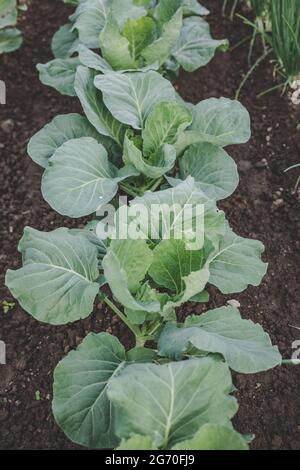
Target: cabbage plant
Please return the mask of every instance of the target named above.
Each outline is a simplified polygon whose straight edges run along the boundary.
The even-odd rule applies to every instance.
[[[227,40],[215,40],[211,37],[208,23],[202,17],[210,12],[195,0],[81,0],[77,5],[76,11],[71,15],[67,24],[61,27],[53,37],[52,48],[55,59],[46,64],[38,64],[41,82],[57,89],[61,94],[75,95],[74,80],[77,67],[81,64],[104,74],[113,70],[120,71],[153,69],[168,72],[177,73],[180,67],[189,72],[193,71],[207,64],[212,58],[217,50],[226,50],[228,46]]]
[[[189,250],[187,233],[183,233],[182,239],[166,238],[162,229],[153,239],[149,232],[141,240],[121,239],[111,236],[102,241],[96,235],[93,223],[80,230],[62,228],[46,233],[26,228],[19,247],[23,260],[23,268],[6,274],[6,284],[25,310],[40,321],[56,325],[66,323],[87,317],[92,311],[98,295],[129,328],[136,338],[136,347],[126,353],[117,339],[106,333],[88,335],[79,348],[60,362],[55,371],[53,409],[56,421],[70,439],[79,444],[97,448],[144,449],[247,449],[247,439],[234,431],[230,422],[237,410],[236,400],[231,395],[233,388],[229,370],[245,373],[257,373],[271,368],[281,363],[281,356],[261,327],[248,320],[243,320],[238,310],[230,306],[187,317],[183,325],[176,322],[176,309],[186,302],[204,302],[208,300],[207,285],[212,284],[225,294],[243,291],[249,284],[258,285],[267,270],[260,258],[264,248],[260,242],[242,238],[232,232],[223,212],[218,210],[214,199],[205,195],[191,176],[174,187],[156,192],[147,192],[144,196],[133,199],[130,206],[139,205],[150,208],[154,200],[165,206],[176,203],[180,213],[188,202],[204,205],[204,222],[203,245],[196,250]],[[155,349],[146,348],[145,343],[150,340],[158,344]],[[120,220],[117,212],[115,220]]]
[[[17,5],[17,0],[2,0],[0,6],[0,55],[4,53],[8,53],[12,52],[16,50],[21,46],[22,42],[22,35],[20,30],[14,27],[16,26],[18,15],[18,8],[23,9],[25,8]]]
[[[60,228],[45,233],[26,226],[19,246],[23,267],[6,273],[6,284],[23,309],[39,321],[53,325],[63,325],[86,318],[94,311],[95,303],[105,305],[127,326],[135,341],[135,346],[127,352],[117,338],[107,333],[90,334],[58,364],[54,372],[53,411],[56,422],[72,441],[91,448],[201,450],[246,450],[251,438],[235,431],[231,421],[238,408],[230,371],[251,374],[268,370],[282,363],[281,355],[261,326],[243,318],[237,308],[228,306],[206,311],[201,315],[190,314],[183,322],[177,322],[178,310],[188,302],[193,305],[208,302],[212,286],[224,294],[242,292],[250,285],[258,287],[268,268],[261,258],[265,247],[259,241],[243,238],[234,233],[217,203],[232,194],[238,183],[236,164],[224,149],[229,145],[247,142],[250,136],[250,120],[248,112],[239,102],[223,98],[205,100],[195,105],[184,102],[169,81],[146,63],[140,63],[138,54],[135,58],[144,70],[116,71],[110,66],[104,71],[77,61],[73,86],[85,114],[69,114],[57,116],[31,139],[28,148],[30,157],[45,169],[42,181],[42,192],[46,201],[61,214],[76,218],[90,215],[90,221],[81,229]],[[201,9],[197,2],[183,1],[174,13],[173,6],[180,2],[123,1],[115,18],[117,25],[104,19],[100,32],[98,23],[93,23],[97,10],[87,16],[91,1],[70,1],[78,6],[70,33],[76,31],[76,41],[92,40],[94,31],[103,39],[108,29],[130,41],[131,33],[124,35],[124,27],[131,21],[141,21],[142,38],[148,37],[147,23],[157,22],[162,12],[170,17],[160,36],[142,48],[152,52],[165,45],[165,35],[172,37],[172,24],[183,14],[195,16]],[[81,47],[80,51],[99,63],[109,60]],[[128,205],[116,197],[124,192],[132,197]],[[115,210],[112,219],[105,214],[109,201]],[[139,237],[124,233],[129,227],[138,228]],[[110,19],[118,2],[112,2],[108,10]],[[186,224],[181,223],[183,213],[190,208],[202,208],[187,211]],[[179,36],[182,29],[179,21],[175,27]],[[161,210],[156,213],[150,212],[156,204]],[[84,48],[94,48],[90,42]]]
[[[158,189],[167,175],[171,186],[190,175],[195,178],[196,184],[205,194],[218,200],[224,199],[233,193],[238,184],[238,175],[235,163],[225,150],[225,146],[247,142],[250,136],[250,118],[248,112],[239,102],[224,98],[205,100],[194,106],[180,100],[172,84],[155,71],[128,73],[113,72],[103,75],[96,75],[88,68],[80,66],[76,72],[75,89],[86,116],[75,114],[57,116],[31,139],[28,148],[29,156],[46,169],[41,183],[44,197],[51,206],[60,213],[72,217],[81,217],[95,213],[100,206],[110,201],[117,194],[118,186],[133,197],[142,195],[147,190]]]

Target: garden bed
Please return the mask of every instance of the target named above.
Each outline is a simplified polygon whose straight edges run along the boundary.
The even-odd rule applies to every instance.
[[[258,100],[255,95],[273,85],[273,66],[266,60],[256,71],[242,93],[240,100],[249,110],[252,120],[252,138],[247,145],[234,146],[230,151],[238,165],[241,179],[238,190],[231,198],[222,203],[234,231],[240,235],[263,241],[266,247],[265,260],[269,262],[268,274],[259,288],[250,288],[242,295],[226,296],[214,292],[209,308],[223,305],[233,298],[240,302],[243,316],[261,324],[278,346],[284,358],[291,357],[293,341],[300,339],[299,300],[298,279],[300,256],[299,196],[293,192],[296,174],[284,174],[285,169],[299,161],[300,133],[296,131],[300,116],[289,104],[288,97],[282,97],[276,92]],[[28,11],[19,25],[24,35],[24,45],[19,51],[1,59],[0,76],[7,84],[7,105],[0,108],[1,204],[3,212],[1,220],[1,286],[7,269],[20,267],[20,256],[15,252],[25,224],[45,232],[61,226],[78,228],[78,221],[59,216],[42,199],[40,188],[41,170],[26,155],[27,142],[34,133],[57,114],[80,111],[78,100],[64,97],[39,82],[34,64],[51,59],[50,42],[52,35],[65,21],[70,10],[59,0],[32,0]],[[0,312],[0,338],[7,344],[7,365],[0,367],[0,449],[73,449],[78,447],[67,440],[54,422],[51,409],[53,370],[59,360],[91,331],[107,331],[116,335],[127,346],[131,346],[131,339],[126,328],[101,304],[89,319],[65,326],[57,327],[41,324],[28,315],[17,305],[7,313]],[[235,428],[240,432],[256,434],[252,449],[300,449],[300,400],[298,389],[300,382],[300,369],[289,365],[259,375],[235,375],[234,381],[238,389],[240,409],[235,420]],[[192,74],[181,73],[177,86],[184,99],[195,103],[206,98],[223,96],[232,98],[247,68],[247,46],[243,45],[231,52],[220,54],[207,66]],[[214,36],[218,38],[227,37],[233,46],[249,34],[249,30],[236,18],[234,24],[222,17],[220,0],[205,0],[201,2],[212,11],[211,19]],[[13,301],[7,289],[2,286],[0,300]],[[190,307],[179,313],[183,316],[192,312]],[[198,307],[192,311],[200,313],[202,306]],[[258,47],[257,58],[261,52]]]

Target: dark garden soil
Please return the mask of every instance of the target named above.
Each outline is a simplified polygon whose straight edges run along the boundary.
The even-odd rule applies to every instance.
[[[235,158],[240,171],[241,183],[235,194],[222,204],[233,227],[240,235],[262,240],[266,246],[265,258],[269,263],[268,274],[259,288],[249,288],[244,294],[225,297],[213,290],[209,307],[221,306],[231,299],[239,300],[243,317],[261,323],[285,358],[291,357],[293,341],[300,340],[299,292],[300,232],[300,197],[293,190],[297,174],[284,174],[284,169],[300,160],[300,132],[295,130],[300,120],[300,113],[291,107],[287,96],[282,97],[276,92],[258,100],[255,95],[274,84],[272,63],[265,61],[249,81],[241,96],[241,100],[251,113],[253,135],[250,143],[229,148],[229,153]],[[50,41],[55,30],[64,23],[70,11],[60,0],[32,0],[29,9],[20,22],[24,37],[23,47],[17,52],[0,59],[0,78],[7,83],[7,106],[0,106],[0,137],[1,247],[0,264],[1,288],[0,301],[12,301],[10,294],[3,284],[6,268],[19,268],[20,262],[17,246],[25,225],[47,231],[61,226],[78,227],[78,221],[59,216],[43,201],[40,190],[41,171],[26,155],[26,147],[29,137],[57,114],[81,111],[76,99],[62,97],[53,90],[40,84],[35,68],[36,63],[51,60]],[[0,449],[73,449],[78,448],[66,439],[54,422],[51,411],[52,383],[53,370],[58,361],[90,332],[107,331],[117,335],[127,347],[131,346],[131,338],[126,329],[101,304],[88,319],[64,327],[51,327],[35,321],[17,305],[6,314],[0,309],[0,337],[7,345],[7,365],[0,365]],[[234,377],[240,408],[234,424],[240,432],[256,434],[252,449],[300,449],[300,367],[286,366],[263,374]],[[193,74],[182,73],[178,82],[178,89],[184,98],[195,103],[205,98],[225,96],[232,98],[247,68],[247,44],[231,52],[220,54],[206,67]],[[221,15],[221,0],[201,0],[214,13],[209,17],[215,37],[228,37],[233,46],[251,32],[237,19],[232,23]],[[183,316],[192,311],[200,313],[204,307],[191,305],[179,314]],[[261,52],[258,46],[253,57],[258,57]]]

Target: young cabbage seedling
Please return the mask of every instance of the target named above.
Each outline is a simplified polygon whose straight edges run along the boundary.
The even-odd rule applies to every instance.
[[[217,50],[226,50],[228,46],[228,40],[215,40],[211,38],[209,25],[202,17],[209,13],[207,9],[201,6],[197,0],[151,0],[142,2],[138,0],[86,0],[79,4],[74,14],[70,16],[69,23],[60,28],[53,38],[52,47],[55,59],[46,64],[38,64],[41,81],[45,84],[53,87],[63,94],[75,96],[74,80],[77,67],[83,64],[91,69],[104,74],[114,71],[145,71],[149,69],[158,70],[163,73],[178,73],[180,67],[191,72],[207,64],[212,58]]]

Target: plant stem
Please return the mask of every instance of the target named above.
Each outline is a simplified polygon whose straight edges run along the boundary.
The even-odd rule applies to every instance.
[[[105,297],[103,300],[113,311],[126,325],[132,332],[135,336],[136,338],[139,336],[139,332],[138,328],[137,328],[130,324],[130,323],[126,317],[116,306],[108,297]]]
[[[239,99],[240,93],[243,88],[253,72],[260,64],[272,51],[272,49],[268,49],[253,65],[249,70],[243,79],[240,85],[239,86],[235,96],[235,99]]]
[[[120,188],[126,192],[128,194],[134,197],[138,196],[139,194],[138,192],[133,189],[133,188],[129,186],[124,183],[121,183],[120,186]]]
[[[159,178],[159,179],[155,181],[155,182],[150,188],[151,191],[153,192],[159,187],[162,182],[164,178],[162,177]]]
[[[300,365],[300,359],[289,359],[287,360],[282,360],[282,365]]]

